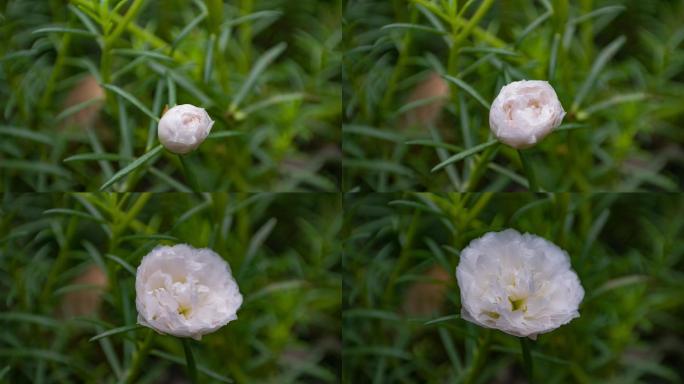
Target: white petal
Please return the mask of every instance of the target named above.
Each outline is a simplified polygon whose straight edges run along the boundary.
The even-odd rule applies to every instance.
[[[182,337],[191,337],[199,340],[202,335],[213,332],[233,320],[237,319],[236,313],[242,303],[242,296],[228,264],[218,254],[208,249],[196,249],[184,244],[180,244],[171,247],[165,246],[156,248],[143,258],[136,274],[136,305],[138,313],[138,323],[154,329],[158,332]]]
[[[491,131],[498,140],[514,148],[526,148],[532,146],[542,139],[560,125],[565,114],[561,104],[554,90],[548,82],[536,80],[523,80],[510,83],[502,88],[500,92],[491,105],[489,119]]]
[[[571,269],[569,257],[566,252],[547,240],[531,234],[522,234],[512,229],[499,232],[492,232],[474,240],[462,251],[456,274],[461,294],[462,310],[462,317],[466,320],[485,327],[498,329],[514,336],[536,338],[537,334],[551,331],[579,316],[578,308],[584,296],[584,291],[575,272]]]
[[[204,141],[209,134],[214,123],[204,109],[189,104],[175,105],[165,113],[160,120],[158,126],[158,137],[163,146],[171,152],[179,154],[184,154],[194,150]]]

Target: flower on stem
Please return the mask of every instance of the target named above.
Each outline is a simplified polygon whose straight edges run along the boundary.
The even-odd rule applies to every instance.
[[[514,148],[521,149],[533,146],[560,125],[565,114],[564,110],[554,90],[548,82],[537,80],[524,80],[512,82],[503,87],[491,106],[489,118],[490,128],[495,137],[500,141]]]
[[[165,148],[174,153],[179,154],[184,154],[194,150],[206,139],[210,132],[214,122],[203,108],[196,107],[189,104],[182,104],[170,108],[161,118],[158,125],[158,136],[161,143]]]
[[[461,296],[463,318],[484,327],[498,329],[514,336],[536,338],[537,334],[549,332],[579,316],[578,308],[584,296],[584,291],[576,274],[571,268],[569,256],[564,250],[543,238],[528,233],[522,234],[512,228],[499,232],[491,232],[473,241],[462,251],[456,273]]]
[[[191,337],[198,340],[204,335],[215,331],[233,320],[237,319],[237,311],[241,305],[243,299],[228,263],[210,249],[197,249],[184,244],[180,244],[173,246],[161,246],[154,249],[142,259],[136,275],[136,305],[138,313],[138,323],[151,328],[161,333],[182,337]]]

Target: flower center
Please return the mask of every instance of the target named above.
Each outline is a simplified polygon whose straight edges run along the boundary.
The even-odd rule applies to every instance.
[[[190,307],[187,307],[183,305],[179,305],[178,309],[178,313],[184,317],[186,318],[189,316],[191,309]]]
[[[527,300],[523,299],[525,298],[515,299],[509,296],[508,298],[510,303],[512,307],[512,311],[523,310],[521,311],[526,312],[527,308],[526,309],[525,302]]]
[[[191,125],[189,124],[198,125],[200,122],[200,117],[196,115],[192,114],[184,113],[181,118],[184,125]]]

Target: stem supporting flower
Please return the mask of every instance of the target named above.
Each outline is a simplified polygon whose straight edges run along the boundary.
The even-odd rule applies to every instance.
[[[148,330],[144,340],[140,347],[133,356],[133,360],[131,365],[126,376],[126,382],[127,384],[136,382],[136,379],[139,374],[140,369],[146,358],[148,354],[155,333],[152,329]]]
[[[535,173],[531,162],[527,153],[523,150],[517,150],[518,154],[528,181],[528,189],[532,192],[539,192],[539,188],[536,179]]]
[[[531,346],[530,340],[526,337],[521,337],[520,340],[524,367],[528,380],[529,384],[534,384],[533,369],[533,360],[531,354]]]
[[[195,384],[198,383],[197,376],[197,370],[189,339],[183,338],[182,343],[186,359],[187,369],[188,373],[188,377],[191,383]]]

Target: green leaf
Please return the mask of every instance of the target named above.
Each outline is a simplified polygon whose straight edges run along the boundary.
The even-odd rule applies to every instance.
[[[592,18],[610,14],[617,13],[621,12],[627,8],[621,5],[611,5],[613,6],[608,6],[600,8],[578,17],[571,20],[572,23],[577,24],[588,20]]]
[[[8,365],[1,370],[0,371],[0,380],[4,379],[4,378],[8,372],[9,372],[11,367]]]
[[[150,354],[170,361],[182,365],[186,365],[186,359],[172,355],[162,351],[158,350],[151,350]],[[203,373],[208,376],[216,380],[226,383],[232,383],[232,380],[213,371],[201,365],[197,365],[198,371]]]
[[[65,109],[55,117],[55,120],[60,121],[82,110],[98,103],[101,103],[105,100],[102,98],[92,98],[94,99],[89,99],[74,105],[70,107]]]
[[[359,355],[363,356],[364,355],[376,356],[393,358],[406,360],[410,360],[412,356],[404,351],[397,349],[389,347],[379,346],[365,346],[361,347],[349,347],[343,349],[343,355],[350,355],[354,356]]]
[[[6,126],[0,126],[0,136],[11,136],[30,140],[38,142],[43,144],[50,145],[54,145],[55,139],[45,134],[33,131],[29,129]]]
[[[192,189],[183,184],[179,182],[171,176],[170,176],[153,166],[148,169],[150,173],[158,178],[163,182],[169,185],[170,187],[178,192],[189,193],[187,192],[192,192]]]
[[[176,92],[176,85],[174,80],[172,76],[171,77],[171,72],[168,72],[165,77],[166,77],[167,86],[168,92],[168,102],[170,107],[174,107],[177,103]]]
[[[71,209],[55,208],[53,209],[49,209],[43,212],[44,215],[53,215],[51,214],[61,215],[74,216],[80,218],[94,221],[99,222],[105,222],[101,219],[84,212]]]
[[[154,234],[152,235],[134,235],[124,236],[119,239],[122,242],[128,241],[143,240],[161,240],[176,241],[180,241],[177,237],[169,235],[159,234]]]
[[[21,349],[15,348],[0,348],[0,357],[21,358],[30,358],[50,361],[67,365],[72,365],[74,362],[69,357],[51,350],[33,349],[29,349],[25,348]]]
[[[548,72],[547,79],[550,83],[554,79],[557,65],[557,60],[560,43],[561,36],[558,32],[554,36],[550,54]]]
[[[135,277],[136,275],[136,270],[127,262],[119,257],[115,255],[110,254],[106,254],[105,257],[116,262],[129,272]]]
[[[240,136],[244,134],[241,132],[236,131],[222,130],[222,131],[210,133],[207,139],[222,139],[230,137]]]
[[[163,147],[162,145],[159,145],[154,148],[143,155],[119,171],[111,178],[103,184],[100,188],[101,191],[104,190],[119,180],[124,177],[137,168],[142,166],[148,161],[157,155],[162,151]]]
[[[133,325],[129,325],[116,328],[106,331],[95,336],[89,339],[89,341],[95,341],[103,338],[122,333],[128,332],[139,329],[144,327],[138,324]]]
[[[32,31],[33,34],[48,33],[54,32],[71,34],[85,36],[93,37],[98,36],[90,31],[79,29],[74,28],[56,27],[46,27],[44,28],[40,28]]]
[[[590,115],[598,111],[612,107],[619,104],[631,102],[640,101],[646,99],[649,95],[643,92],[636,92],[630,93],[617,95],[610,98],[602,102],[593,105],[582,111],[578,111],[578,119],[585,119]]]
[[[453,314],[455,315],[449,315],[437,318],[424,323],[425,326],[430,325],[432,325],[461,318],[461,316],[457,314]]]
[[[360,308],[354,308],[343,311],[343,318],[354,318],[358,317],[363,318],[370,318],[388,321],[401,321],[403,320],[399,315],[394,312],[374,309]]]
[[[413,30],[431,33],[443,35],[448,33],[447,32],[438,30],[438,29],[416,24],[406,23],[394,23],[386,25],[381,28],[382,30],[391,29],[404,29]]]
[[[519,56],[520,53],[506,49],[501,48],[483,47],[465,47],[461,48],[461,52],[468,53],[491,53],[500,55],[515,56]]]
[[[172,50],[175,50],[183,39],[191,32],[197,29],[197,25],[204,20],[207,16],[206,12],[202,12],[201,14],[196,17],[186,25],[176,37],[173,42],[171,46],[172,46]]]
[[[454,369],[455,375],[461,375],[463,368],[460,361],[457,350],[454,345],[451,337],[448,333],[447,330],[442,327],[438,327],[438,331],[440,338]]]
[[[447,80],[457,85],[469,94],[474,98],[487,109],[490,110],[490,104],[476,91],[469,85],[460,79],[458,78],[447,75],[443,75],[442,77]]]
[[[52,164],[36,161],[31,161],[7,159],[3,159],[0,163],[0,168],[22,171],[50,174],[67,178],[71,177],[69,173],[61,167]]]
[[[208,84],[211,77],[212,72],[213,68],[213,52],[216,39],[216,35],[212,35],[207,41],[206,46],[206,54],[204,59],[203,78],[203,83]]]
[[[52,328],[60,327],[62,324],[58,321],[51,317],[43,316],[29,313],[13,312],[4,312],[0,314],[0,321],[12,321],[22,323],[31,323],[45,327]]]
[[[300,100],[304,97],[304,93],[299,92],[290,93],[277,95],[271,97],[255,103],[243,108],[241,111],[243,114],[248,115],[258,110],[269,107],[276,104]]]
[[[103,84],[103,87],[119,95],[127,100],[136,107],[144,113],[154,120],[158,122],[160,119],[156,116],[136,98],[132,95],[120,88],[114,85],[110,84]]]
[[[112,53],[124,56],[129,56],[140,57],[140,56],[149,58],[159,60],[170,62],[174,61],[174,58],[164,54],[154,51],[143,50],[127,49],[113,49]]]
[[[241,268],[241,274],[243,274],[247,267],[250,265],[251,261],[256,254],[256,253],[268,237],[277,224],[277,218],[271,218],[265,223],[260,227],[250,240]]]
[[[530,33],[541,25],[545,21],[552,16],[553,12],[547,11],[527,26],[520,34],[517,38],[515,44],[516,46],[520,44]]]
[[[453,152],[459,152],[463,150],[461,147],[446,143],[429,140],[424,140],[413,140],[407,141],[403,144],[410,145],[417,145],[433,147],[442,148],[449,150]]]
[[[252,67],[252,69],[247,78],[233,100],[229,109],[235,111],[240,104],[253,87],[256,81],[269,64],[272,62],[286,49],[287,45],[285,42],[281,42],[264,53],[256,62]]]
[[[472,155],[482,151],[499,143],[497,140],[491,140],[468,149],[453,156],[444,161],[433,168],[432,168],[431,172],[434,172],[445,167],[450,164],[457,162],[466,158]]]
[[[276,18],[282,15],[284,13],[280,11],[267,10],[265,11],[261,11],[250,14],[226,21],[222,24],[222,28],[230,28],[245,22],[256,20],[262,18]]]
[[[388,131],[378,129],[374,127],[367,126],[361,125],[342,125],[342,132],[346,134],[354,134],[362,136],[370,137],[398,143],[403,141],[404,139],[401,135]]]
[[[84,153],[71,156],[62,161],[66,163],[72,162],[89,161],[97,161],[104,160],[111,161],[126,160],[130,161],[132,159],[127,156],[123,156],[119,154],[107,153]]]
[[[342,165],[347,168],[359,168],[373,170],[379,172],[386,172],[399,174],[407,176],[413,176],[413,171],[405,166],[390,161],[371,159],[367,160],[355,159],[344,159]]]
[[[433,103],[440,100],[447,100],[449,96],[443,95],[437,95],[439,96],[434,96],[420,99],[412,101],[402,106],[391,114],[394,116],[399,116],[407,112],[419,107]]]
[[[572,106],[572,111],[577,111],[587,94],[596,83],[596,79],[603,68],[626,41],[625,35],[617,38],[602,50],[593,64],[589,74],[575,96]]]

